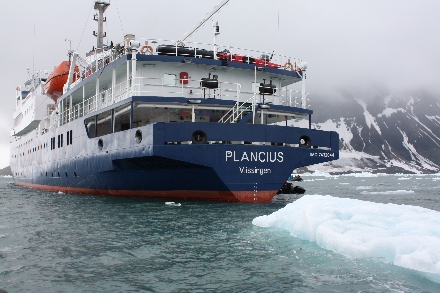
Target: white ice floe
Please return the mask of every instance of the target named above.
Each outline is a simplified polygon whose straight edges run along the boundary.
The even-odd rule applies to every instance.
[[[415,192],[412,190],[387,190],[389,191],[384,191],[370,192],[364,191],[360,193],[364,194],[368,194],[375,195],[379,194],[390,195],[394,195],[401,194],[399,195],[406,194],[411,194]]]
[[[345,176],[362,177],[376,177],[380,176],[378,174],[374,174],[370,172],[362,172],[360,173],[350,173],[341,175],[341,176]]]
[[[64,194],[64,192],[60,191],[59,190],[58,194]]]
[[[412,178],[407,177],[402,177],[397,179],[398,180],[408,180]]]
[[[317,170],[316,171],[309,173],[303,173],[302,176],[306,176],[323,177],[330,177],[333,175],[329,175],[331,174],[325,172],[321,172]]]
[[[388,259],[396,265],[423,272],[433,280],[440,280],[440,212],[435,211],[420,207],[391,204],[383,204],[351,199],[317,195],[306,195],[272,214],[255,218],[252,223],[257,226],[281,228],[289,231],[293,236],[315,242],[321,247],[352,258],[358,258],[379,257]]]
[[[372,189],[372,186],[360,186],[356,187],[356,189],[361,190]]]
[[[170,202],[165,202],[166,205],[173,206],[181,206],[181,204],[180,203]]]

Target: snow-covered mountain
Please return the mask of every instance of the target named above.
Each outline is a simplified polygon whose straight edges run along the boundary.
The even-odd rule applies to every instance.
[[[418,94],[405,97],[391,95],[366,99],[351,97],[335,100],[320,98],[313,106],[314,111],[312,128],[337,131],[340,137],[340,160],[305,168],[301,171],[319,171],[343,173],[367,171],[377,173],[437,173],[440,169],[440,103],[438,98],[431,97],[427,94]]]

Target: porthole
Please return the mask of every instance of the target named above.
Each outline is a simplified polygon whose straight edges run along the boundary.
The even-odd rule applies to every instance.
[[[192,143],[195,144],[207,144],[207,136],[205,132],[201,130],[196,130],[192,135]]]
[[[302,147],[306,147],[310,148],[311,146],[311,141],[309,137],[304,135],[300,137],[299,142],[299,146]]]
[[[135,139],[136,143],[140,143],[142,140],[142,132],[141,130],[137,130],[135,134]]]

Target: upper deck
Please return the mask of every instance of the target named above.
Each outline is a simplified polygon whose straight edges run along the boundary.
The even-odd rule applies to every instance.
[[[127,35],[123,43],[103,49],[91,51],[81,65],[75,82],[68,87],[59,101],[62,110],[61,124],[103,109],[132,97],[153,97],[153,104],[160,104],[166,107],[186,108],[190,100],[197,100],[196,110],[230,110],[236,105],[246,105],[248,112],[252,106],[252,112],[259,105],[265,105],[266,114],[283,115],[294,117],[311,114],[306,105],[306,92],[290,90],[288,86],[302,80],[307,64],[301,60],[278,54],[219,45],[213,50],[208,50],[210,44],[185,42],[185,44],[170,40],[146,39],[137,39],[132,35]],[[221,117],[220,122],[237,122],[227,117]],[[179,100],[168,98],[184,98]]]

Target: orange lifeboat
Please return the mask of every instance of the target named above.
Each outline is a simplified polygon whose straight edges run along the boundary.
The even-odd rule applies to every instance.
[[[55,68],[53,72],[48,76],[47,81],[44,87],[45,94],[56,102],[59,97],[63,94],[63,88],[68,78],[69,71],[70,65],[70,61],[62,61],[59,66]],[[78,73],[80,69],[76,65],[74,71]],[[76,73],[73,76],[72,82],[75,82],[76,78]]]

